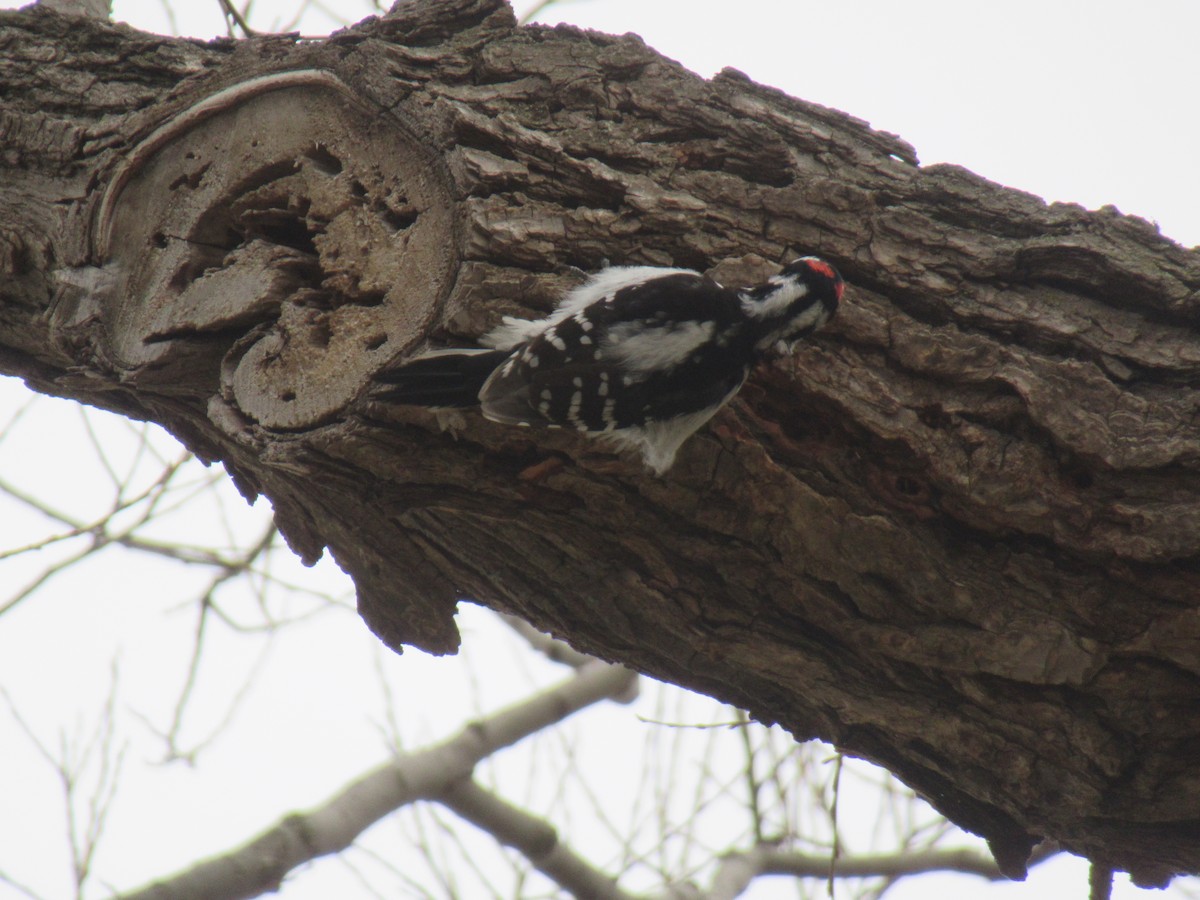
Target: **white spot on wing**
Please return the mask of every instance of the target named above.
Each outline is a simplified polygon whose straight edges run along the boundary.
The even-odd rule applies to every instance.
[[[610,328],[605,338],[604,347],[608,357],[613,358],[627,370],[640,375],[667,370],[686,361],[691,354],[711,339],[715,330],[715,323],[710,322],[684,322],[668,327],[646,327],[641,323],[621,323]]]
[[[606,427],[609,431],[616,425],[614,416],[615,404],[615,399],[610,398],[605,401],[602,410],[602,420],[606,423]]]

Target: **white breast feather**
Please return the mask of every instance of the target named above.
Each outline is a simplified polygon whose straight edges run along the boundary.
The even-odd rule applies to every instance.
[[[660,422],[653,422],[646,425],[626,428],[603,434],[602,439],[614,444],[620,448],[640,452],[645,464],[657,475],[663,475],[673,464],[678,450],[686,440],[713,417],[738,390],[734,389],[715,407]]]

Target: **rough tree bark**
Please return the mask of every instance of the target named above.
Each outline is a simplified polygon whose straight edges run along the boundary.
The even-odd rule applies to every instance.
[[[521,616],[595,654],[706,692],[888,767],[958,823],[989,838],[1001,867],[1016,877],[1040,835],[1152,885],[1200,868],[1200,428],[1199,253],[1178,248],[1141,220],[1042,202],[948,166],[920,168],[907,144],[851,118],[756,85],[732,70],[705,82],[631,38],[516,25],[500,0],[418,2],[319,42],[280,37],[198,44],[36,11],[0,14],[0,199],[0,368],[40,390],[163,424],[205,459],[223,462],[248,498],[266,494],[291,545],[308,560],[329,549],[357,582],[362,616],[387,644],[453,652],[455,600],[467,596]],[[450,433],[429,414],[371,402],[371,374],[427,344],[470,342],[504,314],[544,314],[560,291],[606,261],[694,266],[736,283],[806,250],[835,260],[851,284],[837,324],[787,362],[763,369],[660,481],[572,435],[502,428],[468,413]]]

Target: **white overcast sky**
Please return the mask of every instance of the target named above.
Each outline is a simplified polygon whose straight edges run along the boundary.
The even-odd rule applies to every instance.
[[[1200,76],[1200,0],[988,2],[949,0],[783,2],[778,0],[564,0],[542,16],[614,33],[636,32],[655,48],[706,76],[728,65],[801,98],[847,111],[914,144],[923,163],[948,162],[1048,199],[1117,207],[1158,223],[1165,234],[1188,246],[1200,243],[1200,116],[1197,111]],[[286,810],[318,802],[347,778],[380,759],[379,738],[357,708],[346,709],[347,679],[371,685],[378,666],[389,666],[396,689],[430,738],[445,735],[459,722],[462,700],[414,706],[433,684],[461,694],[481,690],[480,709],[494,708],[495,668],[475,672],[413,652],[379,662],[374,641],[352,616],[327,616],[270,652],[262,718],[242,714],[243,744],[216,747],[205,760],[220,780],[197,788],[178,767],[160,767],[143,790],[170,799],[170,809],[147,813],[144,806],[118,807],[111,828],[143,842],[136,864],[110,863],[104,873],[126,888],[242,839]],[[165,623],[192,615],[173,569],[138,573],[138,589],[154,594],[170,579],[181,605],[146,625],[146,601],[132,592],[133,573],[119,569],[62,577],[60,593],[39,595],[0,622],[0,680],[44,734],[103,697],[114,647],[124,647],[121,677],[140,712],[162,718],[177,690],[178,664],[190,648],[188,630],[167,632]],[[25,874],[52,898],[65,858],[44,839],[52,813],[20,800],[37,766],[6,718],[0,722],[0,870]],[[1038,871],[1027,884],[983,887],[966,878],[919,879],[888,894],[898,900],[939,897],[1070,900],[1087,896],[1083,864],[1065,859]],[[0,446],[0,474],[72,503],[83,499],[102,509],[106,498],[93,481],[69,483],[58,468],[39,472],[38,433],[50,433],[60,412],[49,403],[36,409],[33,431]],[[114,17],[147,30],[211,37],[224,31],[215,0],[178,0],[173,25],[159,0],[116,0]],[[208,673],[213,680],[243,678],[257,658],[233,636],[211,637],[223,663]],[[284,24],[289,3],[257,0],[252,24],[265,29]],[[285,900],[325,897],[321,871],[289,883]],[[0,424],[21,401],[18,389],[0,384]],[[370,13],[368,3],[328,1],[349,21]],[[300,24],[305,33],[316,34],[338,24],[315,17]],[[0,595],[24,576],[0,567]],[[1119,884],[1118,899],[1162,897]],[[780,881],[754,897],[796,896]],[[186,840],[171,839],[172,818],[187,821]],[[0,521],[0,550],[20,542]],[[243,817],[234,823],[224,797],[237,796]],[[282,756],[270,742],[282,733],[294,752]],[[248,757],[258,745],[267,748],[264,763]],[[46,878],[28,876],[30,858]]]

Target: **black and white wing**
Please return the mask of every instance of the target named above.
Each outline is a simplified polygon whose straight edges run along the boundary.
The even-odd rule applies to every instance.
[[[589,432],[609,432],[715,408],[744,381],[747,368],[740,359],[730,364],[729,343],[740,317],[738,295],[695,271],[641,268],[609,269],[567,296],[558,310],[548,319],[532,323],[511,321],[489,336],[492,346],[513,345],[512,355],[490,376],[479,395],[485,417],[512,424],[547,424]]]

